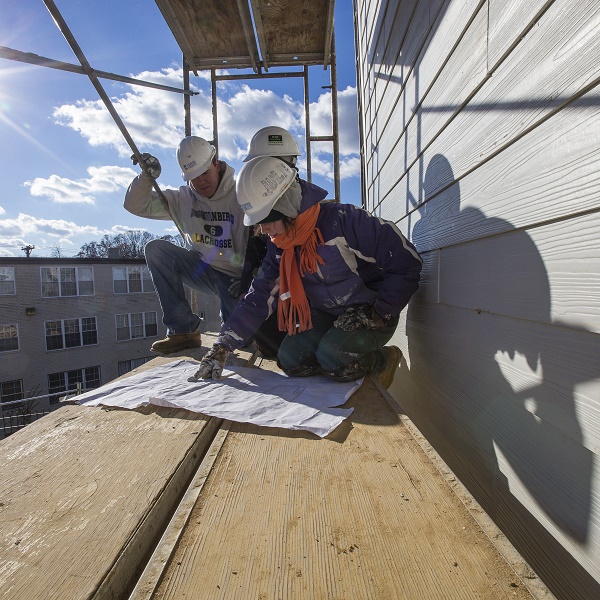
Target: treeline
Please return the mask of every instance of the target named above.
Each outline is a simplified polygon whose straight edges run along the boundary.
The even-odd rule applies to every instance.
[[[150,241],[154,239],[164,239],[182,247],[184,246],[184,241],[181,235],[173,236],[169,235],[163,236],[156,236],[146,231],[138,230],[131,230],[113,236],[109,235],[104,235],[100,241],[93,241],[82,245],[79,252],[73,256],[79,258],[144,258],[144,246]]]

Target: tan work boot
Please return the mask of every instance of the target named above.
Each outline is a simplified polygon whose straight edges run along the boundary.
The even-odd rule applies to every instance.
[[[166,354],[171,353],[190,348],[201,347],[201,338],[200,331],[196,330],[195,332],[187,334],[177,334],[169,335],[164,339],[154,342],[151,347],[151,351]]]
[[[382,372],[376,374],[375,377],[386,390],[392,385],[396,370],[398,367],[402,358],[402,352],[397,346],[386,346],[382,348],[387,360],[386,366]]]

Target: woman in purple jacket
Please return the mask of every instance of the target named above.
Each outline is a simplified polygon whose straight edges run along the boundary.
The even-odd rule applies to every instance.
[[[222,327],[217,341],[203,359],[192,381],[201,378],[220,378],[225,361],[232,351],[241,347],[273,312],[277,311],[279,329],[287,333],[278,351],[278,366],[289,376],[306,376],[324,374],[340,381],[357,379],[369,373],[375,374],[386,388],[390,386],[402,352],[395,346],[384,346],[392,337],[397,326],[400,313],[418,287],[422,262],[415,248],[391,222],[372,216],[366,211],[353,205],[322,201],[327,192],[312,184],[301,187],[295,170],[281,160],[271,157],[256,157],[245,164],[239,174],[236,186],[237,198],[245,214],[245,225],[259,225],[263,233],[269,236],[267,255],[248,292]]]

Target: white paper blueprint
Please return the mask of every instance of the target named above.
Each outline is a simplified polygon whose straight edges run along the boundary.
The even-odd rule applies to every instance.
[[[323,438],[353,412],[353,408],[339,409],[360,386],[362,380],[340,383],[323,376],[296,378],[279,373],[256,368],[234,367],[224,369],[222,380],[199,380],[193,383],[186,380],[197,371],[199,362],[187,360],[179,360],[153,368],[89,391],[77,397],[78,403],[88,406],[112,406],[132,409],[149,404],[181,408],[219,418],[265,426],[309,431]]]

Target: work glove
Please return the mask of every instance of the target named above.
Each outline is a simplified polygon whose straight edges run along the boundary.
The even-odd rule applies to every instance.
[[[378,314],[372,306],[369,305],[351,306],[334,322],[333,326],[344,331],[353,331],[361,328],[370,329],[377,329],[385,327],[387,324],[386,320]]]
[[[141,155],[142,161],[140,165],[142,170],[156,180],[160,176],[161,172],[161,166],[159,160],[155,157],[146,152]],[[138,160],[136,155],[132,155],[131,158],[134,165],[138,165]]]
[[[191,382],[194,382],[201,378],[204,379],[208,379],[212,378],[217,380],[221,378],[222,373],[225,363],[231,352],[223,346],[216,344],[214,344],[212,348],[207,352],[201,361],[198,369],[194,376],[187,380]]]
[[[242,284],[241,279],[235,279],[231,284],[228,289],[229,295],[235,298],[238,298],[245,294],[245,290],[242,289]]]

